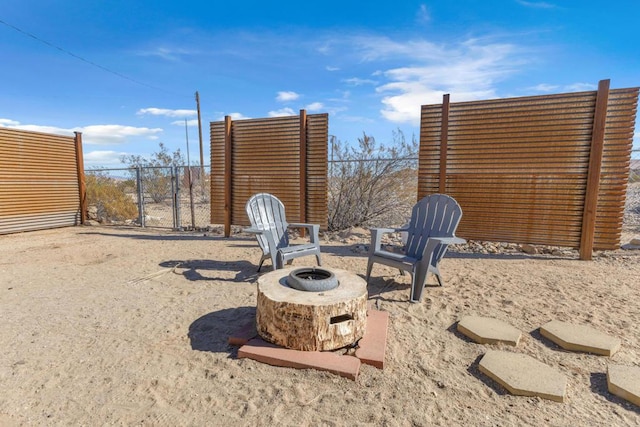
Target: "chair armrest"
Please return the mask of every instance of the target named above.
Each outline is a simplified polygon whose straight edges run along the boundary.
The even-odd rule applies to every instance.
[[[255,234],[261,234],[265,232],[266,230],[250,227],[251,228],[246,228],[242,230],[243,232]]]
[[[306,228],[309,232],[310,238],[310,242],[315,244],[319,244],[319,228],[320,228],[319,224],[299,223],[289,223],[289,228]]]
[[[457,237],[430,237],[429,239],[437,240],[440,244],[444,244],[448,245],[455,244],[463,244],[467,242],[465,239]]]
[[[371,238],[371,244],[369,249],[369,253],[372,254],[377,251],[381,249],[381,239],[383,234],[391,233],[399,231],[404,229],[390,228],[370,228]]]

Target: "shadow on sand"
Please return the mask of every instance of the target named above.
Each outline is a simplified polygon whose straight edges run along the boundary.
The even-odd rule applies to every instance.
[[[195,260],[176,260],[162,261],[159,265],[166,268],[172,268],[175,272],[183,275],[187,280],[194,281],[227,281],[244,283],[249,282],[254,282],[258,278],[257,266],[247,261],[221,261],[201,259]],[[235,278],[222,277],[214,273],[221,272],[236,272]]]
[[[225,309],[209,313],[195,320],[189,327],[188,336],[193,350],[204,351],[218,353],[229,353],[230,357],[234,357],[237,352],[237,348],[228,343],[228,339],[242,329],[255,322],[256,308],[246,306],[242,307]]]

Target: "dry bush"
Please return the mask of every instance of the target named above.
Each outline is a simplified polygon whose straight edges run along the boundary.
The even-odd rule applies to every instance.
[[[97,172],[93,172],[85,176],[86,187],[87,191],[87,203],[91,213],[90,217],[100,222],[108,222],[134,220],[138,218],[138,208],[132,197],[127,194],[131,189],[131,183],[127,181],[119,181],[112,178],[103,173]]]
[[[393,146],[387,147],[377,143],[374,138],[365,134],[358,140],[358,147],[350,147],[332,140],[332,160],[330,164],[328,206],[329,213],[328,228],[331,232],[355,227],[386,226],[400,225],[406,221],[410,215],[411,207],[415,204],[417,192],[417,143],[414,138],[408,144],[400,130],[393,134]]]
[[[152,153],[151,158],[146,158],[139,155],[132,155],[122,156],[120,160],[130,168],[132,176],[135,178],[136,168],[141,168],[142,174],[141,178],[144,192],[150,196],[155,203],[159,203],[171,197],[173,168],[177,166],[184,165],[186,162],[179,149],[170,154],[164,143],[159,142],[159,151]]]

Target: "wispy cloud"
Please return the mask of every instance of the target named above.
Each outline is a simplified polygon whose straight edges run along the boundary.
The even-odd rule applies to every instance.
[[[331,66],[326,66],[325,68],[326,70],[332,72],[341,70],[340,69],[339,67]]]
[[[171,122],[171,125],[184,127],[185,125],[185,120],[179,120]],[[186,121],[187,126],[198,126],[198,120],[196,119],[192,119]]]
[[[355,77],[353,78],[343,79],[342,81],[348,84],[349,85],[357,86],[368,85],[373,85],[377,84],[377,81],[369,79],[364,79]]]
[[[136,114],[141,115],[166,116],[164,117],[184,117],[182,118],[197,116],[197,110],[183,109],[167,109],[151,107],[149,108],[145,108],[138,110]]]
[[[135,54],[139,56],[150,57],[156,57],[168,61],[172,62],[176,62],[182,60],[184,56],[195,55],[199,53],[199,52],[181,48],[162,46],[156,46],[146,49],[142,50],[138,50]]]
[[[323,103],[321,102],[315,102],[310,104],[309,104],[304,108],[308,111],[313,112],[322,110],[325,108]]]
[[[95,151],[85,152],[83,155],[84,163],[85,167],[90,167],[96,165],[103,167],[115,166],[121,164],[121,158],[129,153],[124,152],[120,152],[108,150],[97,150]]]
[[[280,102],[287,102],[296,100],[300,98],[300,96],[298,93],[291,91],[281,91],[277,93],[276,100]]]
[[[393,57],[399,56],[406,62],[411,62],[417,65],[387,69],[379,74],[388,81],[375,89],[384,97],[380,100],[384,106],[381,112],[382,116],[391,122],[419,124],[420,105],[441,102],[443,94],[448,93],[458,102],[496,97],[496,84],[515,72],[519,63],[516,46],[505,43],[488,43],[475,39],[468,40],[455,46],[440,46],[424,41],[409,41],[405,43],[381,39],[382,50],[375,52],[372,45],[363,45],[363,57],[372,60],[382,56]]]
[[[553,92],[558,90],[560,86],[559,85],[555,85],[543,83],[537,85],[530,88],[529,89],[533,91],[546,93]]]
[[[578,82],[572,84],[566,85],[548,84],[544,83],[528,88],[528,89],[532,91],[546,93],[555,92],[559,93],[560,92],[572,92],[591,91],[597,89],[597,85],[589,83],[582,83]]]
[[[517,3],[521,4],[523,6],[531,8],[544,9],[554,9],[558,7],[557,5],[550,3],[546,2],[528,1],[521,0],[517,0]]]
[[[427,7],[425,4],[421,4],[416,15],[416,18],[418,22],[423,23],[429,22],[431,19],[431,17]]]
[[[268,115],[270,117],[274,117],[289,116],[296,115],[296,113],[292,108],[286,107],[278,110],[270,111],[269,110]]]
[[[578,83],[580,82],[566,86],[566,90],[571,92],[590,91],[595,90],[597,89],[597,85],[590,83]]]

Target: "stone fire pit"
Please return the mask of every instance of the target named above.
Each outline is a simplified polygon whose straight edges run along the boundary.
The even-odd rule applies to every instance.
[[[273,271],[258,278],[258,293],[256,315],[256,324],[258,333],[263,339],[286,348],[309,351],[333,350],[353,344],[364,336],[367,314],[366,305],[368,296],[366,281],[357,275],[344,270],[316,267],[288,268]],[[303,285],[314,289],[310,291],[293,288],[290,283],[292,274],[307,281]],[[320,281],[327,290],[317,290],[313,281]],[[336,278],[337,286],[331,279]],[[294,283],[296,288],[300,283]]]

